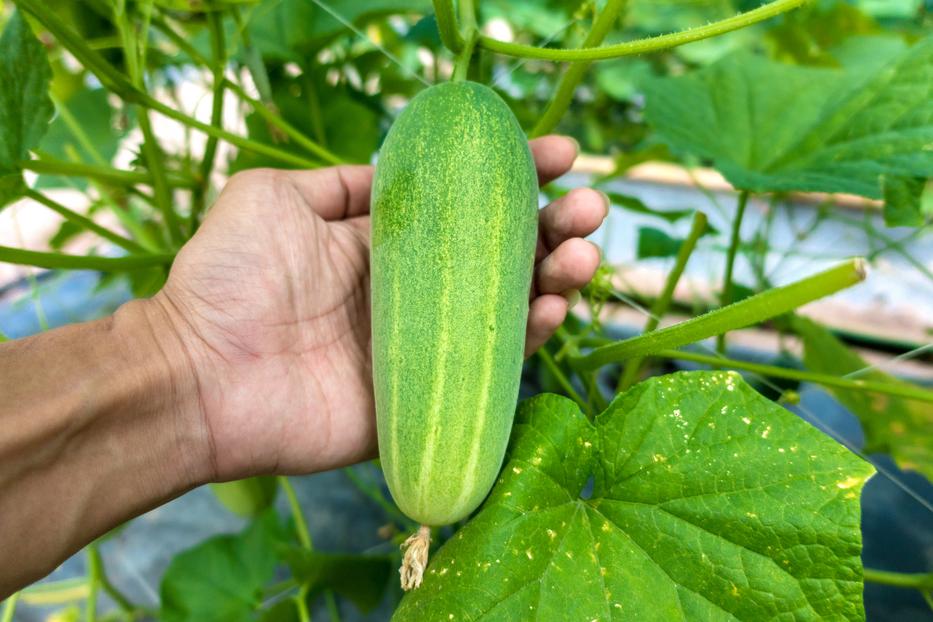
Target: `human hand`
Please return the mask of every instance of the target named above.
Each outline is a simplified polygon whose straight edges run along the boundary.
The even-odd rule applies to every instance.
[[[192,414],[206,441],[206,480],[221,481],[263,473],[309,473],[353,463],[375,455],[376,440],[370,354],[369,209],[372,166],[344,166],[310,171],[251,170],[232,177],[195,236],[178,253],[165,288],[151,300],[152,316],[178,338],[198,392],[198,412]],[[569,304],[561,293],[581,288],[591,279],[600,261],[598,248],[581,238],[597,229],[609,209],[603,194],[578,188],[540,211],[539,241],[526,340],[526,356],[541,346],[564,320]],[[577,148],[570,139],[552,136],[532,141],[531,146],[542,185],[570,170]]]

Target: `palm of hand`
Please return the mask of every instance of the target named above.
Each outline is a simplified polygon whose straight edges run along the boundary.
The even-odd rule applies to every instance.
[[[368,240],[369,217],[364,215],[332,222],[324,221],[285,173],[258,170],[232,179],[194,239],[181,251],[162,295],[187,323],[187,347],[202,351],[192,356],[210,362],[207,379],[200,381],[203,416],[215,448],[240,447],[242,438],[251,438],[253,448],[277,447],[277,452],[215,452],[216,473],[307,472],[320,465],[358,461],[373,452],[374,429],[369,356],[370,342]]]
[[[309,172],[251,171],[232,178],[196,235],[179,253],[165,288],[157,297],[166,309],[197,371],[201,415],[210,443],[214,479],[222,480],[262,473],[305,473],[353,463],[374,455],[376,444],[370,354],[368,207],[371,167],[341,167]],[[558,296],[541,295],[532,303],[529,340],[539,346],[564,318],[567,303]],[[538,292],[579,287],[590,279],[598,261],[598,254],[573,270],[562,264],[550,267],[551,276],[537,276]],[[589,233],[602,218],[603,213],[593,222],[569,222],[559,239]],[[573,249],[553,253],[540,263],[538,273],[545,272],[548,262],[569,264]]]

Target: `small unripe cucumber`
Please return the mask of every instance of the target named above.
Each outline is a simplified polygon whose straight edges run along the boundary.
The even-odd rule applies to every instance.
[[[518,395],[536,239],[538,186],[535,166],[524,134],[505,102],[489,88],[473,82],[450,82],[428,88],[413,99],[392,126],[379,155],[372,191],[372,252],[371,257],[373,366],[380,458],[392,496],[405,514],[424,525],[438,526],[458,521],[477,508],[491,489],[504,458]]]

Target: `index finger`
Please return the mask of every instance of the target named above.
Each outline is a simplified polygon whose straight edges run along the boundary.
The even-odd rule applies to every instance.
[[[548,135],[530,141],[529,146],[533,155],[538,173],[539,183],[542,186],[569,171],[578,153],[578,145],[572,138],[555,135]]]

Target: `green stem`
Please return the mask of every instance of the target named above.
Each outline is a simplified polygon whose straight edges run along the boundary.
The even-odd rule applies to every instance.
[[[250,31],[241,16],[239,8],[236,4],[232,4],[229,8],[244,51],[245,59],[244,63],[257,89],[260,99],[266,102],[273,102],[272,89],[267,70],[260,51],[252,42]]]
[[[287,499],[295,524],[297,535],[300,543],[302,547],[308,550],[312,550],[312,542],[305,518],[299,503],[293,487],[287,477],[279,475],[278,479],[279,483],[286,495]]]
[[[136,89],[130,80],[108,62],[97,52],[89,47],[83,37],[66,25],[55,11],[52,6],[43,0],[15,0],[17,6],[31,15],[55,36],[66,50],[98,78],[104,87],[129,101],[133,100]]]
[[[144,254],[119,257],[80,256],[57,253],[33,251],[3,246],[0,246],[0,262],[22,265],[27,265],[47,269],[92,270],[104,272],[121,272],[170,265],[174,258],[174,254]]]
[[[453,53],[459,53],[465,44],[462,36],[457,27],[453,4],[452,0],[433,0],[433,3],[438,29],[442,43]]]
[[[769,290],[723,308],[718,309],[675,325],[630,339],[597,348],[585,356],[570,357],[572,364],[581,369],[594,369],[606,364],[681,346],[735,329],[755,324],[782,314],[860,282],[865,278],[865,265],[862,259],[854,259],[789,285]]]
[[[481,35],[479,42],[480,47],[497,53],[518,57],[563,62],[583,62],[616,58],[663,50],[737,30],[771,18],[797,7],[807,0],[777,0],[753,10],[703,26],[665,35],[612,45],[590,48],[560,49],[539,47],[501,41]]]
[[[329,590],[324,592],[324,598],[329,617],[331,622],[339,622],[341,620],[337,603],[333,591]]]
[[[309,589],[309,584],[305,583],[300,587],[298,592],[294,598],[300,622],[311,622],[311,617],[307,605],[307,596]]]
[[[865,568],[863,568],[863,576],[865,581],[891,586],[916,589],[924,591],[929,591],[933,590],[933,573],[901,573]]]
[[[13,617],[21,594],[17,591],[4,601],[4,607],[2,615],[0,618],[0,622],[13,622]]]
[[[88,177],[117,186],[126,187],[138,184],[152,185],[153,181],[151,174],[135,171],[127,171],[105,166],[63,161],[45,157],[39,159],[33,159],[20,162],[22,168],[41,174],[74,177]],[[178,173],[170,172],[166,175],[171,184],[176,187],[193,188],[197,185],[194,178]]]
[[[180,221],[173,205],[173,199],[164,165],[165,155],[153,131],[147,110],[141,106],[137,106],[138,124],[143,135],[142,152],[146,165],[152,176],[156,204],[163,216],[164,222],[174,243],[180,245],[183,240]],[[135,90],[145,94],[145,66],[140,54],[140,47],[134,21],[127,13],[125,0],[117,0],[114,9],[114,20],[123,42],[124,61],[129,79]]]
[[[207,20],[213,56],[212,103],[210,125],[216,127],[222,127],[223,102],[225,86],[224,71],[226,63],[226,48],[223,25],[222,12],[215,10],[207,10]],[[205,147],[199,170],[200,186],[194,190],[189,218],[188,229],[192,234],[197,228],[200,216],[204,208],[205,198],[210,186],[210,175],[214,167],[214,162],[218,141],[217,136],[209,136],[206,142]],[[215,8],[212,4],[209,9]]]
[[[576,63],[567,68],[563,74],[552,99],[529,136],[536,137],[549,133],[554,130],[569,107],[576,89],[584,77],[592,63]],[[598,47],[617,20],[626,0],[608,0],[604,8],[595,19],[592,27],[584,41],[584,48]]]
[[[141,104],[137,109],[138,123],[143,135],[142,152],[148,168],[152,175],[155,198],[156,203],[163,216],[173,242],[179,245],[184,242],[179,218],[173,206],[172,194],[163,164],[165,157],[152,129],[147,110]]]
[[[543,347],[538,350],[537,354],[545,366],[554,376],[568,397],[572,399],[585,411],[589,410],[588,404],[573,387],[569,379],[560,368],[550,353]]]
[[[86,622],[95,622],[97,617],[97,600],[100,587],[101,561],[96,541],[88,545],[87,549],[88,579],[88,595],[85,605],[85,618]]]
[[[198,130],[210,136],[215,136],[231,144],[258,154],[273,158],[283,163],[303,168],[320,168],[320,163],[265,144],[251,140],[201,122],[182,113],[146,95],[141,95],[142,104],[167,117],[175,120],[187,126]]]
[[[84,229],[92,232],[132,253],[145,253],[147,250],[134,241],[118,234],[96,223],[92,220],[60,204],[48,197],[32,189],[27,189],[24,196],[44,205],[67,220]]]
[[[464,34],[464,38],[466,39],[465,34],[477,30],[476,10],[475,1],[473,0],[460,0],[458,4],[459,6],[459,14],[461,29]]]
[[[737,209],[732,222],[732,227],[729,247],[728,248],[721,295],[720,306],[725,307],[732,303],[733,297],[733,274],[736,255],[741,239],[741,227],[750,194],[747,190],[742,190],[739,195]],[[722,355],[725,351],[726,332],[717,337],[717,352]]]
[[[680,248],[674,266],[668,275],[661,295],[654,301],[644,328],[644,333],[653,332],[657,327],[661,318],[667,311],[670,305],[674,291],[685,269],[687,263],[699,239],[706,230],[707,220],[706,215],[702,212],[696,211],[690,231]],[[617,386],[617,393],[630,387],[636,380],[644,359],[639,357],[627,360]]]
[[[240,85],[230,80],[226,80],[227,87],[246,103],[267,123],[281,130],[284,134],[311,153],[327,163],[338,165],[346,162],[335,154],[312,140],[298,129],[288,123],[261,101],[249,96]]]
[[[653,355],[663,358],[688,361],[706,365],[746,371],[765,376],[813,383],[827,387],[882,394],[925,402],[933,404],[933,391],[912,385],[848,379],[819,373],[741,361],[724,357],[677,350],[660,350]]]
[[[94,584],[102,589],[111,597],[118,607],[132,618],[143,611],[141,608],[134,604],[121,592],[112,584],[106,572],[106,569],[97,542],[90,544],[87,548],[88,562],[93,583],[91,587],[91,593],[95,591]]]
[[[204,133],[210,136],[214,136],[236,146],[277,160],[283,163],[305,168],[318,168],[319,163],[261,143],[248,139],[201,122],[164,104],[137,88],[97,53],[89,48],[81,38],[67,26],[40,0],[16,0],[19,6],[32,15],[41,23],[90,71],[110,90],[122,97],[127,102],[138,103],[165,116]]]
[[[250,96],[240,84],[223,77],[226,87],[244,102],[248,104],[264,121],[280,130],[287,136],[303,147],[310,153],[331,164],[340,164],[345,163],[342,159],[311,139],[296,128],[288,123],[272,110],[260,99],[256,99]],[[183,51],[197,62],[207,67],[211,66],[210,61],[180,35],[161,17],[153,16],[153,24],[159,29]],[[271,96],[261,95],[265,99],[271,102]]]
[[[477,32],[474,30],[467,34],[466,43],[457,57],[451,81],[465,81],[467,77],[477,38]]]

